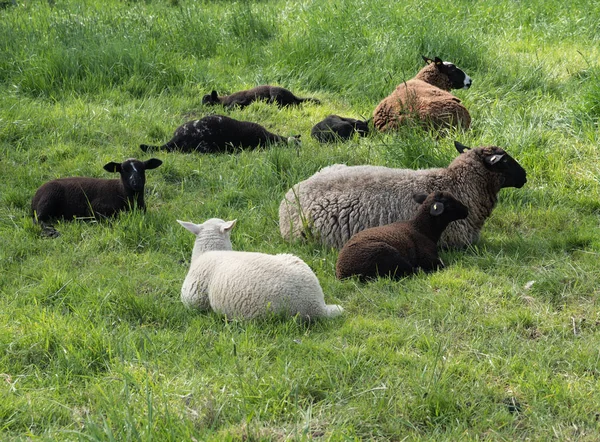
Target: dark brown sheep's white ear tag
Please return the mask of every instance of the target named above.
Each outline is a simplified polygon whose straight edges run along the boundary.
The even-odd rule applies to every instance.
[[[433,204],[430,209],[430,214],[434,216],[437,216],[443,213],[444,209],[444,204],[440,202],[437,202]]]

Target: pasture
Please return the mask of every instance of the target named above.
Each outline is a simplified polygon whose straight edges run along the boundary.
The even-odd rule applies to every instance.
[[[599,147],[600,89],[600,1],[430,0],[337,0],[329,2],[148,0],[144,1],[20,0],[0,11],[0,440],[166,441],[199,440],[598,440],[600,432],[600,156]],[[415,168],[444,167],[455,157],[454,139],[469,146],[500,145],[528,171],[528,182],[522,189],[504,189],[478,243],[464,251],[443,251],[446,268],[437,273],[366,283],[335,279],[336,251],[312,241],[284,241],[278,231],[278,206],[287,189],[325,166],[338,163]],[[297,254],[311,267],[321,282],[327,303],[344,306],[343,317],[309,324],[277,318],[243,321],[185,309],[178,296],[189,266],[194,237],[175,221],[201,222],[212,217],[238,221],[231,238],[235,250]],[[329,114],[368,119],[381,99],[423,67],[422,55],[453,61],[474,80],[471,89],[454,91],[471,113],[472,128],[439,138],[415,126],[342,143],[319,144],[309,136],[311,127]],[[71,176],[114,178],[101,167],[128,158],[160,158],[164,164],[146,177],[146,214],[136,210],[104,222],[58,222],[58,238],[43,238],[29,211],[35,189],[50,179]],[[255,122],[283,136],[302,135],[302,144],[216,155],[172,152],[142,153],[138,144],[164,144],[180,124],[214,112]],[[202,106],[202,96],[214,89],[223,94],[269,83],[321,101],[281,109],[263,102],[232,110]]]

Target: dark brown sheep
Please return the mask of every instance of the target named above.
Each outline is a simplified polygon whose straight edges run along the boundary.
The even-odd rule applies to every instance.
[[[433,60],[423,57],[427,64],[414,78],[399,84],[393,92],[379,103],[374,112],[373,117],[375,127],[382,131],[393,130],[408,120],[420,121],[426,124],[431,124],[435,129],[454,127],[462,127],[467,130],[470,126],[471,118],[467,109],[461,104],[461,100],[450,93],[450,89],[469,88],[472,83],[471,78],[453,64],[442,60],[437,57]]]
[[[178,150],[186,152],[196,151],[202,153],[214,153],[230,151],[236,148],[246,148],[253,149],[261,145],[290,142],[299,143],[299,136],[286,138],[270,132],[257,123],[236,120],[227,116],[211,115],[198,120],[194,120],[186,123],[177,128],[171,140],[162,146],[151,146],[143,144],[139,146],[144,152],[153,149],[162,149],[170,151]]]
[[[427,272],[442,268],[443,264],[438,255],[437,244],[443,232],[450,223],[468,217],[468,209],[449,192],[438,191],[427,194],[414,195],[414,200],[421,205],[413,219],[364,230],[356,234],[344,245],[339,254],[336,266],[336,276],[341,279],[357,275],[361,280],[383,276],[398,278],[422,270]]]
[[[301,98],[297,97],[290,91],[281,87],[266,85],[262,85],[251,89],[237,92],[229,95],[219,97],[215,90],[203,97],[202,103],[206,105],[222,105],[227,108],[238,107],[242,108],[247,106],[257,100],[265,100],[269,103],[275,103],[281,107],[293,105],[297,105],[303,102],[309,101],[320,105],[320,100],[313,98]]]
[[[32,201],[32,209],[34,222],[39,222],[52,235],[57,234],[47,223],[53,219],[61,218],[67,220],[72,220],[76,218],[109,217],[114,215],[121,211],[130,209],[135,206],[141,210],[145,210],[144,192],[145,180],[145,170],[154,169],[162,164],[161,160],[153,158],[146,161],[140,161],[136,159],[128,159],[121,163],[111,162],[103,166],[106,171],[120,174],[120,179],[105,179],[85,177],[73,177],[56,179],[43,184],[36,192]]]

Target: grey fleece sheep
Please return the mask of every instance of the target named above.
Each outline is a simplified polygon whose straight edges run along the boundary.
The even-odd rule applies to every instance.
[[[143,151],[159,149],[170,151],[178,150],[186,152],[196,151],[202,153],[214,153],[230,151],[236,148],[246,148],[253,149],[261,145],[289,142],[299,144],[299,136],[286,138],[270,132],[257,123],[236,120],[227,116],[211,115],[198,120],[194,120],[186,123],[177,128],[171,140],[162,146],[151,146],[143,144],[139,146]]]
[[[346,140],[352,137],[354,133],[358,133],[361,136],[366,136],[369,132],[369,126],[368,121],[359,120],[351,118],[343,117],[336,115],[328,115],[325,119],[314,125],[311,131],[311,136],[320,142],[325,143],[330,142],[334,142],[338,140]]]
[[[293,105],[297,105],[303,102],[308,101],[319,104],[320,100],[313,98],[301,98],[297,97],[290,91],[281,87],[266,85],[262,85],[251,89],[237,92],[233,94],[219,97],[215,90],[203,97],[202,103],[206,105],[222,105],[227,108],[232,108],[237,106],[241,108],[245,107],[257,100],[265,100],[269,103],[275,103],[281,107]]]
[[[442,268],[443,264],[438,255],[437,244],[443,232],[450,223],[468,217],[468,209],[450,193],[436,191],[429,195],[421,194],[413,196],[416,203],[421,204],[411,221],[393,223],[383,226],[366,229],[354,235],[340,251],[336,265],[336,276],[341,279],[356,275],[362,280],[379,276],[387,276],[398,278],[422,270],[427,272]]]
[[[471,118],[466,108],[461,104],[461,100],[448,92],[452,89],[469,88],[472,82],[471,78],[453,64],[442,60],[437,57],[433,60],[423,57],[427,64],[414,78],[399,84],[391,94],[379,103],[373,114],[374,124],[377,129],[384,131],[397,129],[399,125],[408,120],[415,119],[431,124],[435,129],[460,126],[466,129],[470,126]]]
[[[469,208],[469,217],[451,224],[443,234],[440,245],[446,247],[462,247],[477,241],[481,228],[496,204],[500,189],[508,187],[521,187],[527,182],[525,170],[500,147],[491,146],[469,149],[456,141],[455,145],[460,154],[448,167],[422,170],[398,169],[375,166],[356,166],[334,165],[323,169],[290,189],[280,204],[279,213],[280,230],[283,237],[289,239],[305,236],[315,236],[325,245],[341,248],[351,236],[364,229],[407,220],[414,216],[418,206],[412,199],[413,194],[428,193],[438,190],[448,190]]]
[[[121,211],[130,209],[135,203],[139,209],[145,210],[144,192],[145,180],[145,170],[154,169],[162,164],[161,160],[153,158],[146,161],[140,161],[136,159],[128,159],[121,163],[112,162],[105,164],[104,169],[110,173],[120,173],[120,179],[106,179],[83,177],[73,177],[56,179],[43,184],[36,192],[32,201],[32,209],[34,220],[39,222],[47,228],[46,223],[53,219],[60,218],[67,220],[82,217],[109,217]]]

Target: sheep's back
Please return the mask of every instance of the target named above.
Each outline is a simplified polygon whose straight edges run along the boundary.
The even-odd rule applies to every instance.
[[[470,127],[470,115],[458,98],[446,91],[418,79],[412,79],[397,86],[393,92],[379,103],[373,114],[374,124],[379,130],[384,130],[394,129],[407,118],[417,118],[424,121],[430,121],[437,127],[445,127],[459,124],[466,128]]]
[[[318,280],[310,268],[298,257],[286,254],[274,255],[251,252],[225,251],[215,251],[202,254],[192,264],[197,268],[205,266],[212,269],[211,274],[205,275],[211,307],[218,312],[233,316],[248,318],[260,316],[268,311],[278,312],[298,312],[307,316],[314,316],[313,311],[320,313],[324,304],[322,291]]]
[[[79,177],[69,177],[50,181],[41,186],[36,192],[32,201],[32,209],[42,221],[52,218],[61,218],[70,219],[76,217],[88,217],[93,216],[93,212],[97,214],[108,216],[121,209],[125,206],[126,200],[120,180],[110,180],[97,178]],[[109,205],[111,210],[106,210]]]

